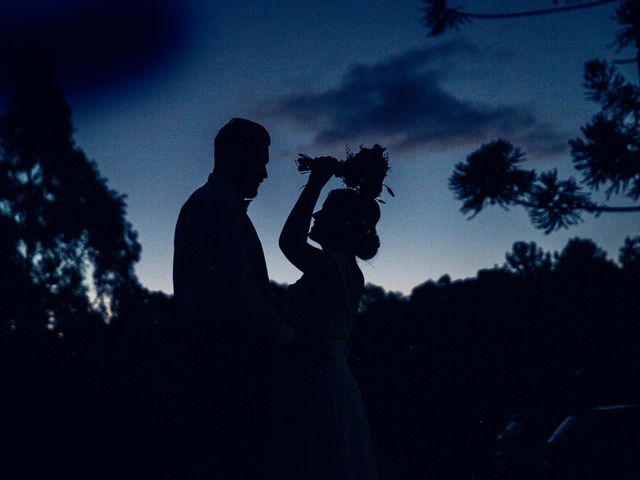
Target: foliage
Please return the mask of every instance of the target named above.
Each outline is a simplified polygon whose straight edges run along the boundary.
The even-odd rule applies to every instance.
[[[422,9],[425,13],[423,20],[424,24],[429,30],[429,35],[433,37],[441,35],[450,30],[459,30],[463,24],[470,23],[472,19],[503,19],[544,15],[594,7],[618,1],[619,0],[597,0],[583,3],[579,0],[565,0],[564,6],[507,13],[480,13],[467,11],[462,7],[449,7],[446,0],[422,0],[426,6]],[[637,9],[632,0],[626,0],[624,5],[620,7],[621,11],[618,15],[627,18],[637,14]],[[618,35],[623,39],[627,40],[628,32],[624,30]],[[554,0],[554,4],[558,5],[558,0]]]
[[[622,0],[617,8],[615,16],[617,22],[621,27],[616,35],[614,44],[618,52],[627,47],[634,47],[640,51],[639,38],[640,40],[640,4],[634,0]]]
[[[531,184],[536,173],[523,170],[518,167],[524,157],[521,150],[502,140],[498,140],[483,146],[468,157],[466,163],[458,163],[449,181],[449,186],[464,203],[461,209],[464,213],[473,212],[473,216],[480,212],[487,203],[499,205],[503,207],[513,204],[515,200],[531,192]]]
[[[606,252],[591,240],[576,238],[572,238],[567,244],[560,254],[556,254],[556,261],[554,267],[555,272],[562,275],[569,275],[576,278],[587,277],[596,277],[602,275],[603,280],[608,276],[615,274],[616,268],[614,263],[608,259]]]
[[[14,223],[5,216],[0,214],[0,256],[0,291],[0,329],[16,330],[22,307],[26,302],[29,295],[29,284],[23,270],[21,261],[16,248],[18,238]]]
[[[33,297],[25,305],[22,314],[34,323],[47,322],[48,328],[54,329],[63,321],[74,321],[97,310],[106,319],[119,313],[119,302],[139,286],[132,265],[139,259],[140,247],[131,225],[126,221],[124,197],[108,187],[97,168],[74,143],[69,109],[62,92],[55,84],[52,65],[43,54],[34,54],[23,61],[17,71],[14,94],[0,123],[0,216],[14,234],[13,242],[3,252],[3,258],[17,258],[23,273],[30,283]],[[88,297],[90,290],[87,280],[92,280],[96,301],[93,306]]]
[[[619,262],[622,266],[624,270],[640,274],[640,237],[626,237],[624,245],[620,248],[619,257]]]
[[[579,182],[572,177],[560,180],[555,170],[540,173],[520,167],[526,156],[521,149],[502,139],[487,143],[469,155],[465,161],[457,164],[450,178],[449,184],[457,199],[463,202],[461,211],[476,216],[487,204],[496,204],[505,207],[519,205],[527,209],[533,225],[548,234],[560,228],[568,228],[581,222],[584,212],[598,215],[604,212],[640,212],[640,205],[616,206],[595,202],[591,195],[604,187],[607,201],[614,195],[622,195],[636,203],[640,197],[640,86],[625,79],[616,66],[599,59],[585,63],[584,84],[588,98],[600,105],[600,111],[581,129],[583,136],[569,141],[573,165],[581,177]],[[640,8],[635,1],[621,0],[615,14],[620,27],[614,43],[618,51],[629,46],[636,48],[640,69]],[[464,15],[460,18],[507,18],[520,15],[478,15],[447,7],[445,1],[427,1],[427,13],[440,18],[442,25],[434,21],[427,22],[434,34],[459,27],[460,22],[446,21],[447,15]],[[559,9],[582,8],[608,2],[578,3],[545,12],[550,14]]]
[[[602,109],[582,130],[585,140],[580,138],[570,141],[574,165],[583,175],[583,183],[593,190],[597,190],[602,186],[607,186],[606,193],[608,197],[614,194],[623,194],[634,200],[640,199],[640,87],[625,80],[615,67],[608,65],[605,61],[596,60],[585,63],[585,85],[589,98],[599,103]]]
[[[640,393],[640,366],[637,361],[640,275],[628,275],[631,264],[640,257],[640,237],[626,240],[621,268],[608,260],[604,251],[589,239],[573,239],[553,257],[533,243],[515,242],[504,267],[484,270],[475,277],[462,280],[443,278],[418,285],[407,297],[367,284],[351,340],[349,362],[365,402],[381,478],[495,478],[495,436],[511,413],[532,411],[558,424],[566,414],[590,406],[636,402]],[[24,329],[0,337],[0,371],[11,395],[3,396],[0,411],[9,412],[11,440],[33,431],[55,440],[62,431],[71,433],[74,456],[68,453],[69,444],[52,441],[46,450],[52,461],[38,464],[49,477],[66,461],[92,468],[92,462],[108,460],[114,471],[136,465],[163,478],[183,478],[183,472],[166,472],[166,461],[176,457],[167,418],[157,414],[156,389],[176,387],[162,383],[175,343],[172,298],[161,293],[143,292],[142,299],[126,314],[139,321],[108,325],[93,323],[83,334],[66,335],[60,340],[28,338]],[[113,456],[87,455],[81,446],[99,446]],[[272,284],[272,291],[283,301],[284,286]],[[23,468],[24,463],[10,456],[6,460]],[[121,439],[125,429],[131,438]],[[28,434],[26,445],[34,439]]]
[[[350,151],[347,151],[347,157],[345,161],[339,165],[340,169],[336,176],[342,179],[346,187],[355,189],[365,197],[375,199],[381,194],[384,179],[389,172],[388,157],[387,150],[376,143],[373,147],[369,148],[361,146],[358,152],[354,154]],[[387,187],[388,192],[393,196],[393,192]]]
[[[449,30],[459,30],[462,25],[471,21],[467,13],[453,8],[448,7],[446,0],[422,0],[427,5],[424,9],[425,15],[423,20],[425,25],[429,28],[429,35],[435,37],[443,34]]]
[[[629,276],[625,264],[620,268],[608,259],[603,249],[590,240],[573,238],[554,256],[531,242],[515,242],[503,268],[483,270],[474,278],[444,282],[428,281],[416,287],[402,302],[375,291],[376,302],[361,313],[353,334],[351,363],[358,380],[367,407],[382,478],[495,478],[495,436],[512,413],[533,412],[552,421],[551,432],[568,413],[588,407],[617,403],[637,403],[640,384],[636,379],[640,371],[636,356],[640,327],[637,321],[639,276]],[[638,250],[640,239],[628,240],[623,248]]]
[[[338,162],[337,170],[335,176],[341,179],[346,187],[357,191],[366,198],[376,199],[381,203],[386,203],[378,198],[384,186],[390,195],[394,197],[394,192],[387,186],[383,182],[389,171],[389,158],[385,148],[375,143],[374,147],[368,148],[361,145],[359,151],[355,154],[347,148],[346,159]],[[296,162],[300,172],[306,173],[313,168],[313,158],[301,153]]]
[[[512,251],[506,254],[505,270],[518,274],[522,278],[531,278],[536,277],[551,271],[552,265],[551,255],[545,252],[533,242],[526,242],[521,241],[513,243]]]

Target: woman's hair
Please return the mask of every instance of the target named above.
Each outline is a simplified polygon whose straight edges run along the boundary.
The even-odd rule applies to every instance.
[[[369,260],[375,256],[380,246],[380,240],[376,231],[376,225],[380,218],[380,207],[375,199],[369,198],[350,188],[332,190],[325,201],[325,205],[333,205],[331,211],[336,212],[339,228],[346,228],[346,236],[351,239],[355,255],[362,260]]]

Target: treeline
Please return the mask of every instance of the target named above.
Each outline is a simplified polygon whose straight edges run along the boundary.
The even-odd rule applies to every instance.
[[[367,285],[350,349],[350,362],[361,387],[369,415],[382,478],[457,478],[473,476],[485,479],[492,467],[495,435],[510,413],[535,411],[552,418],[593,405],[640,402],[640,295],[640,236],[626,241],[617,264],[607,258],[605,252],[590,240],[572,239],[560,253],[548,254],[532,243],[517,242],[507,255],[505,266],[479,271],[475,278],[453,281],[448,276],[416,286],[409,296],[388,292],[377,286]],[[107,324],[90,315],[62,328],[24,328],[4,320],[0,336],[3,380],[9,379],[4,412],[11,407],[21,420],[48,426],[48,436],[63,428],[55,418],[90,418],[91,438],[120,439],[122,456],[131,451],[132,438],[147,445],[146,449],[133,448],[143,458],[158,462],[158,451],[169,447],[167,425],[158,424],[153,416],[154,390],[164,364],[170,360],[172,335],[176,328],[171,297],[162,293],[141,290],[129,304],[123,303],[118,321]],[[285,286],[273,283],[274,302],[281,307],[284,300]]]
[[[477,277],[453,282],[448,276],[416,286],[408,298],[369,285],[363,301],[363,310],[353,338],[352,363],[365,397],[383,478],[486,478],[493,466],[496,435],[511,413],[535,412],[542,419],[558,419],[582,408],[615,403],[636,403],[640,401],[640,237],[628,238],[620,251],[619,264],[607,259],[605,252],[590,240],[571,239],[561,253],[547,254],[533,243],[518,242],[507,255],[504,267],[478,271]]]

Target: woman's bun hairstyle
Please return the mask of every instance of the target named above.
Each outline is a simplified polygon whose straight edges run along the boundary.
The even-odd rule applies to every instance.
[[[356,239],[355,251],[355,255],[362,260],[370,260],[376,255],[380,247],[380,240],[374,227],[373,229],[364,232],[362,236]]]
[[[380,246],[380,240],[376,231],[376,225],[380,218],[380,208],[377,201],[371,198],[367,198],[356,190],[351,188],[333,189],[329,194],[327,201],[336,205],[335,211],[341,212],[342,219],[344,227],[349,232],[348,236],[352,239],[353,251],[357,257],[363,260],[369,260],[375,256]]]

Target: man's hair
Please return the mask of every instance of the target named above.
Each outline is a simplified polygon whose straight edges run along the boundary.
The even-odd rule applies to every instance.
[[[268,146],[272,143],[269,134],[263,126],[255,122],[241,118],[233,118],[222,127],[216,136],[214,142],[214,169],[219,171],[231,168],[237,168],[241,166],[232,164],[237,161],[239,157],[242,158],[244,153],[252,150],[259,146]]]

